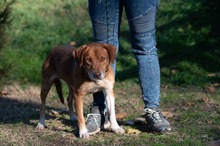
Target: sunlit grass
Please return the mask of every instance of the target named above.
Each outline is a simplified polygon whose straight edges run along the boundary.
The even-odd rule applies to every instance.
[[[5,75],[4,79],[9,80],[13,80],[21,82],[29,82],[39,84],[41,79],[40,75],[42,63],[52,47],[62,44],[68,44],[72,41],[76,41],[78,46],[93,41],[93,36],[91,22],[89,16],[87,7],[88,3],[86,0],[71,0],[61,1],[57,0],[49,1],[38,0],[40,1],[29,0],[28,2],[24,0],[20,0],[12,5],[12,22],[6,31],[8,42],[1,51],[1,57],[0,68],[4,70],[1,74]],[[161,69],[161,84],[184,85],[188,85],[207,86],[205,85],[219,82],[219,76],[209,77],[206,74],[219,72],[220,64],[218,44],[219,44],[219,38],[215,29],[218,21],[213,21],[204,11],[201,7],[210,7],[204,0],[200,1],[190,1],[187,3],[180,1],[167,0],[165,1],[160,1],[157,16],[157,46]],[[136,61],[132,52],[130,40],[129,26],[124,13],[121,25],[120,40],[120,47],[117,59],[117,72],[116,81],[122,81],[130,80],[137,83],[137,74]],[[203,17],[208,19],[209,23],[203,19]]]

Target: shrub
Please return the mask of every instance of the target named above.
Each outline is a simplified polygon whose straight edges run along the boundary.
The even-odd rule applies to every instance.
[[[0,52],[1,50],[6,43],[6,35],[5,31],[6,27],[8,27],[12,19],[10,16],[11,12],[11,5],[16,1],[14,0],[10,0],[12,1],[3,0],[5,1],[0,1]],[[1,66],[0,64],[0,80],[1,78],[4,74],[6,74],[7,71],[6,71],[8,67],[8,65]],[[0,57],[0,62],[3,62],[2,57]]]
[[[5,1],[1,1],[0,4],[0,49],[2,48],[5,43],[5,28],[10,24],[11,20],[12,20],[10,16],[11,10],[10,6],[16,1],[14,0],[10,1],[4,0]]]

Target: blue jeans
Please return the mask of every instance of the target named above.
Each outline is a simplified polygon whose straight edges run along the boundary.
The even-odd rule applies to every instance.
[[[156,11],[157,11],[158,0],[89,0],[89,12],[92,23],[93,30],[94,36],[96,42],[104,43],[108,43],[112,44],[116,46],[118,53],[119,43],[119,36],[120,24],[122,13],[124,7],[130,28],[131,38],[132,52],[134,53],[137,63],[138,72],[141,89],[142,93],[142,97],[145,104],[145,108],[159,108],[160,92],[160,70],[157,52],[155,34]],[[103,92],[98,92],[93,95],[94,97],[93,106],[98,106],[102,109],[105,109],[105,98]],[[115,71],[115,62],[113,65]]]

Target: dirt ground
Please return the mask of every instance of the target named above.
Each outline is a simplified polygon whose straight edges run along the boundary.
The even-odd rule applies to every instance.
[[[68,116],[67,107],[61,104],[59,99],[53,89],[49,94],[47,100],[46,122],[48,127],[43,132],[35,128],[39,119],[40,95],[40,87],[31,85],[23,87],[17,83],[1,87],[0,88],[0,145],[98,145],[96,144],[105,145],[145,145],[147,141],[151,140],[153,143],[157,142],[161,145],[176,143],[181,144],[189,144],[186,139],[191,139],[190,136],[183,132],[182,133],[175,130],[175,127],[182,126],[178,124],[180,116],[177,113],[178,110],[189,110],[195,106],[197,108],[213,114],[218,114],[212,112],[218,112],[219,104],[217,103],[213,103],[211,98],[205,96],[203,92],[199,93],[193,92],[192,95],[197,97],[191,101],[181,101],[173,107],[167,108],[163,113],[170,121],[173,126],[174,130],[171,134],[164,136],[149,134],[139,134],[146,131],[146,127],[142,123],[143,118],[139,120],[139,125],[134,127],[125,126],[126,134],[123,136],[118,137],[110,131],[101,131],[99,134],[92,136],[90,141],[83,141],[78,138],[78,134],[77,124],[70,121]],[[128,96],[132,97],[128,100],[122,99],[117,102],[116,110],[119,123],[124,125],[125,121],[119,119],[128,118],[131,119],[141,114],[141,110],[143,107],[143,103],[141,98],[136,98],[137,94],[139,94],[139,86],[129,85],[134,87],[127,90],[128,87],[117,89],[117,96],[121,97]],[[219,146],[220,144],[219,138],[216,139],[216,135],[213,135],[214,138],[204,137],[209,141],[209,146]],[[88,113],[92,100],[91,95],[88,95],[84,103],[84,112]],[[183,89],[181,89],[181,93],[174,96],[185,96],[187,92]],[[167,96],[168,92],[163,91],[162,96]],[[217,126],[212,124],[209,120],[210,126]],[[118,107],[124,107],[123,110]],[[108,137],[112,137],[108,141]],[[191,144],[199,144],[197,143],[190,143]],[[175,90],[170,92],[176,92]],[[206,105],[203,108],[202,105]],[[63,114],[59,113],[63,111]],[[215,133],[218,133],[215,129]]]

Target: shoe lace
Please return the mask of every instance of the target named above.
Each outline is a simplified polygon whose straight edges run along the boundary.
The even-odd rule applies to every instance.
[[[151,119],[153,119],[151,120],[155,123],[159,123],[163,121],[161,117],[162,115],[160,111],[149,109],[144,110],[146,111],[147,116]]]
[[[99,116],[101,114],[88,114],[86,119],[87,123],[87,124],[91,124],[94,123],[98,126],[100,125],[98,124],[96,116]]]

